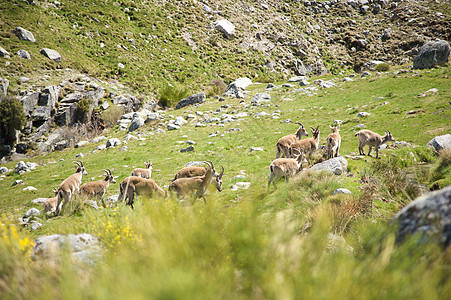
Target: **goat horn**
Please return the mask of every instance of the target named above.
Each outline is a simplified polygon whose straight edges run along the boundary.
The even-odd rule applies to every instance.
[[[219,175],[220,179],[223,175],[224,173],[224,167],[221,165],[222,170],[220,174]]]
[[[207,161],[205,162],[209,163],[211,168],[214,169],[214,165],[212,161]]]
[[[80,167],[81,167],[78,161],[74,161],[73,163]]]
[[[82,161],[78,160],[78,163],[79,161],[82,168],[83,166],[83,165]]]
[[[295,122],[295,124],[298,124],[302,127],[304,127],[302,123],[300,122]]]
[[[105,172],[107,176],[109,176],[109,172],[105,169],[103,169],[101,170]]]
[[[110,169],[106,169],[109,173],[110,176],[112,176],[112,173]]]

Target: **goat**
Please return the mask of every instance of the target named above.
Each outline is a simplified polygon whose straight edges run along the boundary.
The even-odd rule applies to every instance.
[[[277,188],[275,182],[279,180],[280,178],[284,176],[288,184],[289,178],[295,176],[302,168],[302,163],[305,157],[303,150],[299,150],[295,148],[289,148],[290,155],[296,158],[276,158],[270,165],[270,175],[268,183],[268,190],[272,181],[276,190]],[[299,153],[296,156],[293,152],[295,151]]]
[[[326,154],[327,159],[329,159],[333,157],[338,157],[339,155],[339,150],[341,142],[341,137],[339,133],[339,126],[340,128],[339,124],[337,127],[333,127],[329,126],[332,131],[332,133],[328,135],[327,139]]]
[[[277,150],[276,154],[276,158],[279,158],[283,153],[283,156],[287,158],[289,157],[288,153],[288,149],[291,145],[292,144],[300,140],[301,140],[302,136],[308,136],[308,134],[305,129],[301,122],[297,122],[295,123],[300,125],[298,129],[295,134],[293,134],[287,135],[279,139],[276,145]]]
[[[165,197],[166,195],[165,191],[160,187],[156,183],[153,179],[149,179],[141,177],[133,176],[127,176],[120,184],[120,192],[118,197],[118,201],[125,202],[125,205],[130,205],[133,210],[134,208],[133,204],[134,202],[134,195],[141,196],[145,196],[151,198],[156,195],[159,197]]]
[[[103,170],[106,174],[105,178],[102,180],[84,183],[80,188],[80,194],[90,199],[96,197],[96,198],[101,200],[104,207],[106,207],[103,197],[110,183],[116,183],[116,182],[112,174],[111,170],[107,169]]]
[[[207,202],[204,195],[208,188],[208,187],[212,181],[219,192],[223,191],[222,190],[222,177],[224,173],[224,169],[221,165],[222,171],[217,176],[213,176],[213,163],[209,161],[205,162],[208,166],[206,173],[202,176],[198,176],[186,178],[179,178],[171,182],[168,190],[171,194],[176,192],[178,198],[189,195],[193,195],[193,204],[196,199],[202,197],[205,203]]]
[[[148,162],[144,162],[146,168],[136,168],[132,171],[131,175],[145,178],[149,179],[151,178],[152,170],[152,162],[149,160]]]
[[[207,168],[203,166],[188,166],[190,167],[185,167],[178,171],[172,181],[174,181],[180,178],[189,178],[199,176],[204,176],[206,173],[208,168]],[[209,161],[208,161],[210,168],[211,166],[213,177],[217,177],[219,174],[217,173],[213,164],[213,162]]]
[[[79,192],[79,187],[81,183],[82,177],[84,175],[88,175],[81,161],[77,161],[73,163],[75,163],[77,168],[75,173],[64,180],[60,185],[58,189],[57,196],[58,200],[57,205],[55,212],[55,216],[59,215],[59,213],[63,210],[66,205],[71,199],[75,192],[75,191]]]
[[[372,147],[374,147],[376,151],[376,158],[379,158],[378,150],[381,145],[389,141],[395,141],[391,133],[387,130],[384,136],[382,136],[370,130],[361,130],[355,134],[356,138],[357,136],[359,140],[359,147],[358,145],[360,155],[365,155],[363,148],[366,145],[370,146],[369,147],[368,155],[369,157],[372,150]]]
[[[318,149],[319,143],[319,138],[320,134],[319,127],[318,125],[316,129],[312,127],[311,126],[313,137],[311,138],[307,138],[303,140],[300,140],[292,144],[291,147],[297,149],[301,152],[302,152],[306,155],[308,155],[308,165],[310,165],[311,161],[312,154]]]
[[[46,199],[44,203],[43,214],[50,214],[54,212],[55,212],[57,206],[58,198],[57,199],[58,189],[53,188],[52,191],[54,192],[55,196],[56,197],[48,198]]]

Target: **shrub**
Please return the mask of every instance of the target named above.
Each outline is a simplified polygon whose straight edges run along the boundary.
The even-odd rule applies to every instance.
[[[103,112],[102,111],[101,118],[107,127],[108,125],[109,127],[114,126],[124,113],[124,108],[118,106],[114,104],[111,104],[109,108]]]
[[[182,86],[165,84],[159,91],[159,104],[164,107],[172,107],[176,105],[180,100],[189,96],[188,89]]]
[[[226,89],[227,87],[227,85],[221,80],[217,79],[213,79],[210,83],[210,88],[207,94],[207,97],[209,97],[217,95],[222,95]]]
[[[379,72],[386,72],[390,70],[390,65],[386,63],[382,63],[380,64],[379,64],[375,66],[375,70]]]
[[[5,96],[0,96],[0,135],[4,137],[7,143],[14,142],[15,138],[15,130],[20,130],[26,123],[26,119],[23,107],[20,101],[14,98]]]
[[[429,180],[429,190],[435,190],[440,189],[447,186],[451,184],[451,150],[442,150],[439,154],[439,158],[430,171]]]
[[[80,122],[84,123],[89,120],[90,117],[92,100],[90,99],[82,98],[78,103],[75,112],[75,117],[78,122]]]

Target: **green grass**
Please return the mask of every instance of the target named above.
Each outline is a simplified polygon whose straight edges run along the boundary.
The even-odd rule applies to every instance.
[[[236,98],[220,102],[209,99],[199,107],[166,112],[176,117],[197,111],[214,111],[226,103],[230,107],[223,112],[242,111],[250,113],[282,111],[280,119],[247,117],[239,121],[220,126],[194,127],[195,122],[185,125],[179,130],[154,135],[157,124],[143,126],[141,130],[147,141],[129,140],[128,151],[120,152],[119,147],[92,153],[96,145],[36,156],[28,160],[39,163],[37,170],[21,175],[10,173],[1,182],[0,212],[4,215],[4,224],[13,223],[31,207],[42,208],[31,203],[33,198],[53,196],[51,190],[74,171],[72,162],[78,152],[85,154],[83,161],[89,175],[82,180],[100,179],[103,168],[110,168],[122,181],[134,167],[142,167],[143,161],[152,160],[154,180],[161,186],[168,185],[177,170],[190,160],[211,160],[225,167],[224,191],[219,193],[211,187],[206,206],[200,202],[191,207],[184,207],[170,200],[138,199],[134,211],[122,205],[97,211],[87,208],[55,218],[42,219],[43,227],[36,231],[23,230],[8,244],[5,237],[14,233],[4,233],[0,240],[2,276],[0,290],[6,297],[39,295],[39,298],[67,297],[76,298],[109,298],[113,297],[150,298],[338,298],[378,299],[385,298],[408,299],[443,299],[450,293],[449,276],[449,257],[434,245],[419,245],[413,240],[401,245],[394,244],[392,229],[387,223],[395,212],[414,198],[415,188],[407,189],[408,179],[414,177],[421,184],[427,185],[444,178],[448,181],[447,157],[438,159],[425,145],[432,137],[450,132],[449,85],[450,68],[421,71],[419,78],[412,73],[376,75],[317,92],[317,96],[306,96],[281,88],[270,92],[272,99],[270,107],[243,107]],[[360,123],[379,133],[389,130],[397,140],[415,144],[407,148],[389,147],[380,151],[381,160],[366,156],[359,160],[348,159],[350,176],[307,173],[287,183],[278,181],[278,191],[266,187],[269,174],[268,166],[274,158],[277,139],[296,130],[295,124],[280,122],[288,118],[301,122],[306,126],[321,126],[320,144],[324,144],[331,124],[337,119],[345,121],[341,124],[342,146],[339,154],[354,156],[357,152],[356,125]],[[105,249],[105,259],[94,268],[80,274],[65,268],[57,269],[29,263],[24,241],[45,234],[87,232],[99,237]],[[230,188],[237,180],[231,178],[243,172],[251,185],[249,189],[233,192]],[[264,90],[266,84],[252,85],[244,102],[249,103],[253,95]],[[179,153],[186,144],[178,143],[189,139],[196,141],[195,152]],[[332,248],[328,240],[331,232],[345,239]],[[416,96],[433,87],[439,90],[438,95],[421,98]],[[333,196],[333,191],[339,187],[349,188],[354,194]],[[126,134],[114,127],[103,135],[121,138]],[[368,111],[370,116],[360,120],[356,117],[358,111]],[[118,193],[118,185],[111,184],[107,195]],[[23,186],[9,187],[17,178],[25,181]],[[425,109],[423,114],[407,115],[408,110]],[[21,191],[28,184],[39,189],[34,192]],[[262,152],[250,152],[251,146],[264,147]],[[209,133],[220,131],[224,136],[208,137]],[[12,169],[17,162],[10,162],[4,165]],[[242,131],[227,132],[231,128],[241,128]],[[351,113],[347,108],[358,107]],[[437,166],[430,171],[433,162]]]

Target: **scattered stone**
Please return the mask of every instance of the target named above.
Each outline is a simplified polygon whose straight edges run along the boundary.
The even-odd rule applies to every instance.
[[[350,255],[352,255],[354,251],[353,247],[346,243],[346,240],[341,236],[331,233],[329,233],[328,239],[328,243],[326,249],[332,253],[344,253]]]
[[[27,51],[23,50],[19,50],[17,54],[20,57],[26,59],[31,59],[31,57],[29,53]]]
[[[223,19],[215,22],[214,25],[216,29],[223,33],[226,38],[231,39],[235,36],[235,26],[229,21],[225,19]]]
[[[26,212],[23,218],[28,218],[33,216],[35,217],[40,215],[40,211],[39,210],[35,208],[32,208]]]
[[[424,195],[416,199],[405,207],[394,216],[393,223],[399,226],[397,237],[397,241],[402,242],[406,237],[417,234],[419,238],[418,242],[423,243],[435,242],[444,246],[444,248],[448,247],[451,243],[451,185],[441,190]]]
[[[78,148],[83,147],[89,144],[89,141],[81,141],[77,143],[74,147],[74,148]]]
[[[23,29],[25,28],[20,27],[16,27],[12,32],[21,40],[30,41],[34,43],[36,41],[33,35],[30,31]]]
[[[107,101],[104,101],[100,106],[101,109],[104,110],[108,109],[110,105],[109,104]]]
[[[443,40],[433,41],[427,43],[420,48],[418,55],[414,58],[413,63],[413,69],[422,69],[431,68],[437,65],[442,65],[448,62],[448,60],[450,53],[450,46],[448,42]]]
[[[180,126],[174,124],[174,123],[170,123],[167,125],[167,129],[170,130],[176,130],[180,129]]]
[[[32,230],[36,230],[43,226],[44,225],[38,222],[34,222],[33,224],[32,222],[31,228]]]
[[[120,148],[119,151],[122,152],[129,150],[128,149],[128,147],[126,146],[124,146]]]
[[[100,136],[95,138],[90,142],[95,143],[97,143],[101,141],[103,141],[107,139],[105,136]]]
[[[194,149],[193,145],[190,145],[190,146],[186,148],[182,148],[180,151],[181,153],[193,151]]]
[[[184,118],[179,116],[179,117],[176,118],[174,122],[175,125],[180,126],[181,126],[187,123],[187,122]]]
[[[9,172],[11,171],[7,168],[5,167],[0,167],[0,174],[5,174]]]
[[[199,103],[204,103],[206,98],[206,96],[204,92],[202,92],[190,96],[179,101],[176,106],[175,109],[180,109],[180,108]]]
[[[75,158],[83,158],[84,156],[84,154],[83,153],[79,153],[75,155]]]
[[[102,144],[104,145],[100,145],[95,148],[95,150],[99,150],[98,151],[106,149],[106,145]]]
[[[345,188],[340,188],[336,189],[333,193],[333,195],[340,194],[352,194],[351,191]]]
[[[91,266],[95,265],[96,261],[102,258],[102,250],[98,238],[86,233],[80,234],[70,234],[66,236],[58,234],[38,237],[35,241],[35,245],[32,251],[32,257],[33,261],[38,261],[42,260],[54,265],[61,263],[61,256],[65,251],[69,251],[71,259],[75,263]]]
[[[263,151],[263,148],[261,147],[250,147],[250,151],[252,152],[253,151]]]
[[[251,101],[251,105],[255,106],[260,105],[265,102],[269,102],[271,100],[271,96],[269,94],[265,93],[257,93],[252,99]]]
[[[435,95],[439,94],[438,93],[438,89],[434,88],[432,88],[425,92],[418,95],[418,97],[422,98],[423,97]]]
[[[37,204],[44,204],[47,198],[37,198],[35,199],[34,199],[30,202]]]
[[[9,52],[4,49],[4,48],[0,46],[0,57],[10,58],[10,56]]]
[[[357,117],[366,117],[372,114],[369,113],[367,112],[359,112],[357,115]]]
[[[88,200],[84,202],[93,208],[97,210],[100,209],[97,203],[97,201],[93,200]]]
[[[8,95],[7,94],[7,92],[9,85],[9,80],[5,78],[0,77],[0,94],[4,96]]]
[[[356,128],[365,128],[365,125],[363,124],[359,124],[354,127]]]
[[[23,180],[17,180],[13,182],[11,186],[12,187],[16,186],[17,185],[22,185],[23,184]]]
[[[117,138],[112,138],[107,141],[106,146],[108,148],[117,146],[121,144],[121,141]]]
[[[38,189],[32,186],[29,186],[25,188],[24,187],[23,191],[35,191]]]
[[[425,110],[423,109],[419,109],[417,110],[411,110],[406,113],[408,115],[418,114],[421,113],[425,113]]]
[[[28,169],[28,167],[24,161],[19,161],[16,165],[14,169],[15,172],[19,174],[21,174],[25,173]]]
[[[39,52],[48,58],[58,63],[62,62],[61,61],[62,56],[56,51],[51,49],[45,48],[44,48]]]
[[[324,162],[313,165],[309,170],[316,171],[320,171],[324,170],[332,173],[336,175],[340,175],[344,173],[347,169],[347,167],[348,163],[346,159],[340,156],[341,157],[335,157],[331,159],[324,161]]]
[[[270,83],[266,86],[266,89],[271,89],[276,87],[274,84]]]
[[[249,78],[245,77],[241,78],[239,78],[232,82],[228,86],[222,96],[226,96],[238,98],[244,98],[244,91],[248,86],[252,84],[252,82]]]
[[[196,142],[191,140],[187,140],[186,143],[190,145],[195,145],[196,143]]]
[[[433,146],[436,151],[440,151],[444,149],[451,149],[451,134],[445,134],[447,135],[437,136],[432,139],[432,140],[427,143],[428,146]]]
[[[136,130],[144,125],[145,121],[143,118],[139,117],[137,117],[132,120],[129,127],[128,132],[132,132]]]

